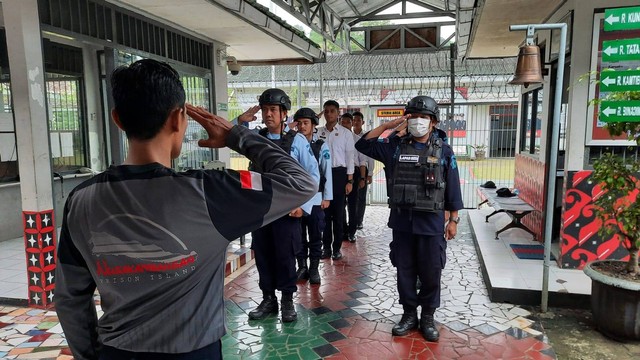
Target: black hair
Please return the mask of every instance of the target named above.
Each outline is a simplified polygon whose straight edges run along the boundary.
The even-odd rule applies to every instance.
[[[353,112],[353,114],[354,118],[356,116],[358,116],[364,120],[364,116],[363,113],[360,112],[360,111],[357,111]]]
[[[337,109],[339,110],[340,107],[338,102],[334,100],[328,100],[324,103],[323,108],[329,106],[333,106]]]
[[[156,136],[164,125],[172,110],[185,106],[185,92],[179,74],[169,64],[150,59],[142,59],[128,66],[122,66],[113,71],[111,78],[112,92],[115,108],[124,131],[129,139],[147,140]]]
[[[350,113],[345,113],[341,115],[341,118],[345,117],[351,119],[349,120],[353,120],[353,115]]]

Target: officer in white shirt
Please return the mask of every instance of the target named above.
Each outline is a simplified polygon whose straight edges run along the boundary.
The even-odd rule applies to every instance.
[[[327,143],[331,152],[332,166],[333,198],[329,207],[325,211],[325,227],[323,237],[323,251],[322,258],[326,259],[330,257],[334,260],[338,260],[342,258],[341,248],[344,225],[345,198],[352,190],[353,184],[355,143],[351,132],[338,124],[339,110],[339,104],[334,100],[327,100],[323,106],[323,114],[326,122],[325,126],[318,128],[318,137]]]
[[[375,160],[357,151],[356,152],[356,161],[360,166],[359,168],[360,176],[357,182],[354,182],[354,191],[357,191],[357,210],[355,220],[357,218],[356,229],[363,229],[363,221],[366,205],[367,190],[368,185],[372,183],[372,178],[375,164]],[[362,113],[358,111],[353,113],[352,130],[354,137],[354,141],[356,142],[361,138],[364,133],[363,127],[364,117]]]

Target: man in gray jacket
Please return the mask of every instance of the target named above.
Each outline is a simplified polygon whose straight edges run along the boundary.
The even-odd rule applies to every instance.
[[[179,75],[167,64],[147,59],[116,70],[112,76],[114,107],[112,113],[115,123],[127,134],[129,149],[124,165],[112,167],[77,187],[67,198],[58,250],[56,298],[56,309],[69,345],[76,359],[220,359],[222,355],[220,338],[225,334],[223,298],[224,269],[228,242],[283,216],[309,200],[316,193],[316,184],[294,159],[268,140],[241,126],[233,126],[226,120],[185,103],[185,94]],[[249,158],[256,165],[256,171],[200,170],[179,173],[171,169],[171,160],[179,156],[187,124],[187,114],[202,125],[210,138],[198,142],[201,147],[217,148],[227,146]],[[97,286],[104,314],[98,321],[93,298]]]

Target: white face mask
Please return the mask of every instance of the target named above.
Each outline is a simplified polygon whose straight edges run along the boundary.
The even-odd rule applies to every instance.
[[[408,130],[411,135],[417,138],[421,137],[427,134],[430,129],[431,120],[427,118],[412,118],[408,120]]]

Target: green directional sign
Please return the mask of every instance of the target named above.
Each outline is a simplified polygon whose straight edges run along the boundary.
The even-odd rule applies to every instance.
[[[606,9],[604,19],[604,31],[629,30],[640,29],[640,7],[628,7],[626,8]]]
[[[632,60],[640,60],[640,38],[632,38],[634,39],[629,39],[606,41],[602,41],[602,62],[614,62]]]
[[[601,91],[640,91],[640,70],[630,70],[628,71],[605,71],[601,72],[600,87]]]
[[[600,105],[600,120],[606,122],[640,122],[640,100],[632,100],[630,101],[602,101]]]

